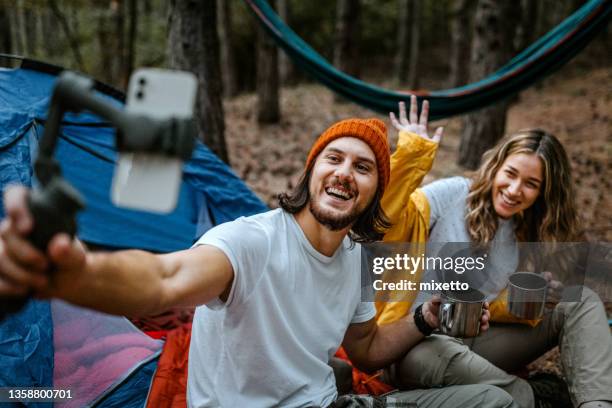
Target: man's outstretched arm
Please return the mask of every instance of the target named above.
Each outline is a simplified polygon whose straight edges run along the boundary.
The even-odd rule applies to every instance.
[[[156,255],[143,251],[133,250],[104,253],[89,252],[78,240],[72,240],[65,234],[58,234],[51,240],[46,255],[35,248],[24,238],[32,229],[33,221],[27,210],[26,201],[27,190],[21,187],[10,187],[5,193],[6,217],[0,229],[0,296],[16,296],[32,292],[44,297],[57,297],[75,304],[114,314],[127,315],[147,315],[163,311],[173,306],[185,306],[205,303],[226,293],[232,282],[233,270],[230,262],[222,251],[214,247],[205,245],[188,250],[162,255]],[[52,276],[46,274],[50,264],[54,266]]]

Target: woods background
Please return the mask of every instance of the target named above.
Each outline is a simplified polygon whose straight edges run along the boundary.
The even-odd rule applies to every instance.
[[[309,146],[316,136],[334,121],[351,116],[380,116],[337,97],[302,73],[276,47],[241,0],[114,0],[0,0],[0,52],[26,56],[81,71],[123,90],[133,69],[144,66],[171,67],[189,70],[197,74],[200,84],[197,113],[203,141],[235,170],[265,202],[275,207],[275,195],[293,186],[301,170]],[[270,2],[295,32],[339,69],[372,83],[398,90],[448,88],[483,79],[582,5],[583,0],[351,0],[319,1],[276,0]],[[586,232],[594,239],[612,241],[612,212],[610,180],[612,140],[612,35],[609,27],[563,69],[515,97],[463,116],[441,122],[447,129],[435,166],[427,180],[476,168],[482,154],[506,132],[527,127],[543,127],[560,137],[570,153]]]

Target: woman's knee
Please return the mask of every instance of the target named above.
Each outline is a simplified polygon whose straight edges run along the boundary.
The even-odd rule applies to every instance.
[[[388,374],[394,385],[403,388],[409,388],[426,386],[428,387],[442,385],[446,385],[445,376],[448,367],[450,363],[462,355],[470,352],[469,348],[460,341],[454,338],[446,336],[435,335],[425,339],[414,347],[399,361],[390,367]]]
[[[604,312],[603,304],[598,294],[591,289],[585,286],[574,286],[566,289],[564,293],[564,301],[558,305],[564,308],[566,314],[577,313],[587,310],[592,310],[596,312]]]
[[[475,384],[469,386],[474,394],[479,396],[480,400],[478,405],[479,407],[496,408],[501,408],[518,407],[511,395],[497,386],[482,384]]]

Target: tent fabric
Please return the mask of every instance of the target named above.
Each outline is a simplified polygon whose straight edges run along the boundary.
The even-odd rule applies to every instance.
[[[439,91],[413,91],[421,99],[425,97],[430,101],[430,119],[435,120],[481,108],[512,95],[557,70],[582,50],[597,33],[604,29],[612,16],[612,2],[608,0],[590,0],[574,13],[494,73],[479,81],[457,88]],[[282,49],[293,59],[296,64],[323,84],[346,98],[375,111],[385,113],[396,110],[398,102],[406,100],[408,93],[388,90],[359,80],[344,73],[334,67],[303,40],[284,23],[265,0],[244,0],[257,19]]]
[[[186,395],[189,347],[191,338],[191,324],[186,324],[167,333],[163,352],[158,363],[156,376],[152,382],[146,407],[149,408],[182,408],[186,407]]]
[[[151,380],[155,375],[158,363],[158,359],[154,359],[135,370],[132,375],[128,378],[109,394],[104,397],[100,402],[96,403],[95,408],[140,408],[144,407],[148,399],[147,397],[151,386]]]
[[[191,159],[184,165],[179,201],[175,211],[167,216],[117,208],[110,201],[110,184],[117,154],[114,148],[114,130],[97,116],[87,113],[65,115],[55,153],[65,178],[77,188],[86,199],[87,207],[77,217],[78,237],[89,244],[109,249],[136,248],[159,252],[166,252],[188,248],[204,232],[213,225],[268,209],[230,169],[202,144],[198,142]],[[0,325],[0,387],[37,387],[59,385],[75,387],[76,378],[69,377],[80,372],[87,381],[81,381],[79,388],[87,391],[87,397],[70,406],[88,406],[98,401],[99,406],[143,406],[162,345],[136,330],[127,319],[83,311],[74,313],[51,302],[31,300],[22,311],[7,317]],[[50,98],[57,71],[28,60],[20,69],[0,69],[0,192],[12,183],[33,185],[32,165],[43,129]],[[120,105],[122,101],[119,91],[100,95]],[[97,327],[115,327],[115,332],[90,336]],[[24,403],[29,407],[48,407],[51,403]],[[111,358],[126,359],[121,365]],[[4,217],[3,205],[0,205],[0,219]]]
[[[17,314],[8,316],[0,325],[0,387],[15,387],[19,386],[40,387],[50,387],[53,383],[54,356],[53,349],[53,331],[50,322],[50,307],[49,302],[31,301]],[[33,408],[48,407],[50,403],[37,403],[31,402],[24,405]],[[23,405],[17,403],[6,403],[5,407],[18,407]]]
[[[88,243],[115,248],[140,248],[158,252],[171,251],[187,248],[207,229],[212,225],[232,220],[240,216],[261,212],[268,209],[227,166],[202,144],[198,143],[190,161],[185,163],[179,201],[176,209],[169,216],[117,208],[110,201],[110,187],[114,165],[117,155],[114,149],[114,130],[98,117],[87,113],[77,115],[67,114],[64,121],[71,124],[62,127],[55,156],[59,161],[66,179],[82,192],[87,202],[87,208],[78,215],[79,237]],[[32,172],[31,164],[36,154],[38,140],[42,134],[45,118],[55,76],[26,69],[1,69],[0,75],[0,186],[3,190],[7,184],[17,182],[31,186]],[[0,208],[0,219],[4,212]]]
[[[71,389],[72,398],[56,405],[61,408],[79,408],[91,406],[111,392],[140,366],[156,358],[161,352],[163,343],[144,334],[123,317],[109,315],[77,307],[58,300],[52,300],[51,305],[54,332],[53,341],[54,360],[53,387],[60,389]]]

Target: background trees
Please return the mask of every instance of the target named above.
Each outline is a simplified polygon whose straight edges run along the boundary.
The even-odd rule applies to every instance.
[[[138,66],[168,66],[181,67],[196,72],[201,83],[199,115],[203,138],[221,158],[228,160],[224,139],[224,112],[219,94],[222,88],[226,98],[257,91],[258,98],[253,101],[252,110],[259,123],[279,122],[282,109],[280,86],[312,81],[295,67],[261,30],[242,0],[0,0],[0,52],[20,54],[82,71],[123,89],[132,70]],[[504,64],[512,55],[532,42],[582,4],[583,0],[352,0],[321,1],[276,0],[277,11],[304,40],[341,70],[372,83],[403,89],[440,89],[481,79]],[[506,108],[513,101],[507,101],[465,117],[459,163],[468,168],[476,167],[481,153],[503,134]],[[589,57],[595,61],[609,62],[612,51],[608,34],[601,35]],[[208,14],[216,9],[215,17]]]
[[[174,68],[181,69],[193,72],[198,77],[199,87],[196,110],[199,128],[205,144],[224,161],[230,163],[224,134],[225,130],[224,114],[222,102],[222,93],[221,74],[219,62],[219,43],[216,25],[217,14],[215,1],[203,2],[196,0],[172,0],[170,4],[169,21],[170,32],[168,38],[169,65]]]
[[[257,26],[257,83],[256,87],[257,93],[257,114],[258,122],[264,124],[278,122],[280,118],[279,95],[279,67],[278,50],[273,40],[261,26]],[[277,3],[273,0],[269,3],[273,6]]]
[[[504,0],[479,0],[477,5],[474,25],[473,38],[470,52],[469,77],[470,82],[478,81],[502,66],[513,56],[515,51],[514,40],[520,17],[521,8],[512,2]],[[465,115],[462,132],[458,163],[470,169],[476,169],[484,152],[493,146],[503,136],[506,125],[506,113],[509,105],[509,101],[501,101],[472,113]]]

